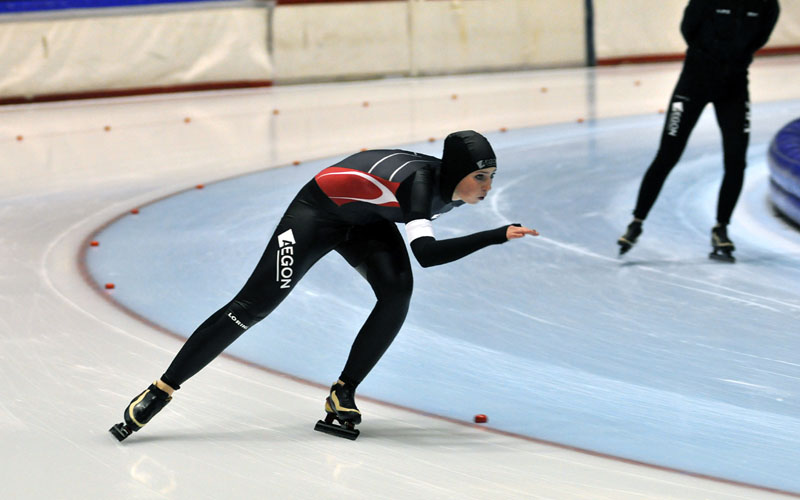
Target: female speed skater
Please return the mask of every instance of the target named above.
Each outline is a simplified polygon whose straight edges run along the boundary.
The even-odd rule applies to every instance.
[[[173,392],[220,354],[245,331],[267,316],[291,292],[302,277],[319,259],[332,250],[336,251],[367,280],[377,299],[374,308],[356,336],[346,363],[337,381],[332,385],[325,404],[326,422],[318,422],[317,429],[353,439],[359,434],[352,428],[362,420],[354,399],[356,389],[389,347],[405,320],[412,292],[413,279],[408,253],[396,223],[403,222],[412,252],[423,268],[448,263],[491,245],[539,233],[515,223],[453,239],[436,240],[431,221],[439,215],[464,204],[477,204],[488,195],[497,168],[495,153],[486,138],[472,130],[451,133],[445,140],[442,159],[403,150],[373,150],[357,153],[320,172],[300,190],[285,212],[253,273],[235,297],[206,320],[193,332],[162,376],[132,400],[124,411],[124,422],[109,429],[120,441],[141,428],[171,400]]]
[[[679,160],[686,146],[689,136],[706,104],[713,103],[722,136],[724,163],[724,175],[719,193],[715,226],[711,229],[712,258],[733,262],[734,243],[728,238],[727,227],[743,185],[750,126],[750,108],[748,82],[748,70],[755,52],[766,44],[777,21],[779,10],[778,0],[690,0],[685,10],[681,25],[681,32],[688,46],[682,72],[671,98],[658,152],[642,179],[633,219],[624,235],[618,239],[621,255],[631,249],[642,232],[642,224],[654,203],[669,173]]]

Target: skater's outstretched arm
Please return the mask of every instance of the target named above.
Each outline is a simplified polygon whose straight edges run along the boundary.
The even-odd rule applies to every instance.
[[[537,235],[536,231],[523,227],[519,224],[508,224],[495,229],[474,233],[463,237],[441,240],[435,238],[431,221],[431,205],[436,184],[431,177],[431,172],[423,169],[416,173],[411,188],[409,209],[406,214],[406,230],[412,251],[418,262],[424,267],[439,265],[455,261],[489,245],[498,244],[530,234]],[[484,198],[490,189],[495,168],[479,169],[466,177],[464,187],[457,186],[455,196],[463,195],[470,199],[458,202],[476,203]]]
[[[423,236],[417,236],[410,244],[413,254],[422,267],[428,267],[452,262],[483,248],[490,245],[503,243],[509,240],[522,237],[527,234],[534,235],[538,234],[534,230],[517,225],[507,225],[491,230],[484,231],[457,238],[438,240],[432,235],[432,229],[428,220],[418,220],[408,224],[417,230],[409,229],[409,238],[413,238],[412,234],[423,234],[427,231],[431,231]]]
[[[771,0],[767,2],[768,6],[763,14],[763,21],[762,19],[758,35],[754,38],[749,48],[750,53],[753,54],[767,43],[772,32],[778,20],[780,9],[777,0]]]
[[[685,41],[689,46],[693,43],[702,22],[705,7],[704,0],[690,0],[684,12],[681,24],[680,29]]]

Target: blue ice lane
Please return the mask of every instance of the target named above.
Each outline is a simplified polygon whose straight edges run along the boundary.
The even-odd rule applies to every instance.
[[[415,268],[415,293],[407,323],[385,357],[360,388],[359,393],[465,421],[485,412],[492,427],[626,458],[800,493],[800,405],[799,401],[800,235],[778,224],[767,203],[765,149],[775,131],[800,114],[800,100],[754,106],[747,186],[729,231],[737,246],[737,265],[708,261],[709,239],[722,169],[719,133],[711,109],[704,114],[679,165],[670,176],[634,250],[619,260],[615,241],[628,222],[641,177],[655,152],[664,116],[656,115],[540,127],[489,136],[498,154],[500,167],[493,191],[482,205],[461,207],[434,222],[438,238],[452,237],[510,222],[521,222],[541,230],[542,236],[492,247],[455,263],[430,269]],[[335,158],[301,166],[270,170],[181,193],[122,218],[98,235],[101,245],[88,254],[89,269],[97,282],[116,282],[115,299],[167,328],[185,335],[236,293],[257,262],[280,215],[299,187]],[[313,268],[281,307],[231,346],[230,354],[320,383],[330,383],[339,375],[354,336],[374,303],[368,285],[334,252]],[[405,145],[412,150],[438,155],[442,143]]]

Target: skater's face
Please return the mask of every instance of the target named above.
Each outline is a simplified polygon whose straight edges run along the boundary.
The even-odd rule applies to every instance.
[[[453,201],[461,200],[469,204],[475,204],[481,201],[487,196],[488,192],[491,188],[493,179],[496,171],[496,167],[490,167],[471,172],[459,182],[454,191]]]

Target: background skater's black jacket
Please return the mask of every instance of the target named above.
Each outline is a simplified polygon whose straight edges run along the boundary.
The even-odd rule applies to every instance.
[[[688,45],[687,62],[709,65],[726,73],[745,72],[753,59],[753,54],[765,45],[777,21],[779,10],[778,0],[691,0],[685,10],[681,30],[683,36]]]

